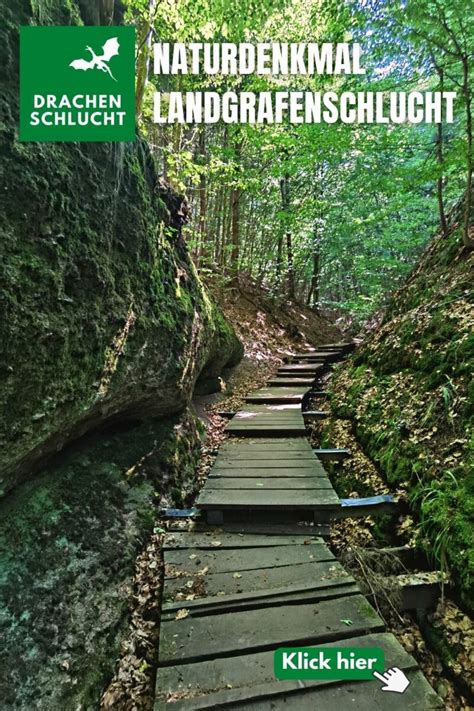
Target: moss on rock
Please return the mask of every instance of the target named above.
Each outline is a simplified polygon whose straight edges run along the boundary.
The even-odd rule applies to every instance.
[[[18,25],[29,21],[26,2],[9,11],[0,38],[3,63],[7,117],[0,133],[2,162],[5,178],[0,215],[0,306],[3,316],[0,326],[0,467],[3,478],[0,487],[5,492],[30,471],[35,464],[70,440],[108,419],[177,413],[186,406],[201,371],[216,373],[239,357],[241,349],[234,332],[205,294],[179,233],[179,199],[159,181],[147,144],[138,139],[132,144],[20,143],[16,140]],[[56,1],[35,5],[38,20],[75,22],[74,4]]]
[[[0,211],[0,483],[0,678],[0,697],[4,708],[61,710],[97,708],[100,693],[112,673],[128,611],[127,606],[135,559],[151,530],[159,498],[181,506],[190,493],[198,440],[196,423],[184,413],[199,377],[214,377],[241,357],[241,346],[231,328],[207,296],[197,276],[180,233],[180,198],[159,181],[148,146],[140,139],[130,144],[20,143],[17,139],[18,109],[18,27],[30,23],[75,24],[81,22],[80,10],[95,4],[62,0],[5,2],[0,20],[1,123],[0,146],[3,176]]]
[[[419,520],[419,542],[437,564],[449,568],[459,584],[466,604],[471,605],[474,598],[474,512],[472,493],[474,485],[473,402],[472,373],[474,369],[474,315],[472,286],[474,273],[474,255],[461,248],[460,230],[453,230],[449,236],[435,238],[403,288],[393,297],[381,326],[354,355],[352,360],[338,368],[332,386],[332,402],[336,416],[353,419],[357,436],[365,451],[378,466],[392,487],[405,487],[409,493],[412,507]]]
[[[118,431],[96,433],[87,436],[50,464],[33,479],[22,484],[0,503],[0,690],[3,708],[59,710],[96,708],[101,691],[112,676],[122,635],[126,627],[135,559],[153,528],[157,503],[163,496],[174,505],[180,505],[192,486],[194,470],[199,453],[200,438],[194,418],[188,416],[139,424]]]

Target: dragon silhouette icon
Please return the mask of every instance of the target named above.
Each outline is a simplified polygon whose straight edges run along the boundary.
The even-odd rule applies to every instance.
[[[108,63],[113,57],[118,55],[120,46],[117,37],[114,37],[107,40],[102,47],[102,54],[96,55],[91,47],[87,45],[86,50],[90,52],[93,58],[89,61],[84,59],[75,59],[68,65],[76,70],[80,70],[87,71],[93,69],[98,69],[109,74],[110,77],[115,81],[117,81],[113,75],[108,65]]]

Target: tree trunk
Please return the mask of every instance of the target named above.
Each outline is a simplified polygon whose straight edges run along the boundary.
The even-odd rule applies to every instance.
[[[468,56],[464,54],[462,59],[463,69],[463,90],[466,106],[466,122],[467,144],[467,173],[464,220],[463,237],[463,244],[469,249],[474,249],[474,235],[472,235],[470,226],[471,220],[472,190],[473,160],[472,110],[471,101],[471,94],[469,84],[469,73]]]
[[[437,181],[437,197],[441,231],[443,235],[447,235],[448,229],[447,220],[445,212],[443,192],[445,183],[445,178],[443,174],[444,161],[443,150],[443,127],[442,122],[437,124],[436,153],[438,165],[440,170],[440,174]],[[438,65],[433,56],[432,55],[432,60],[439,77],[440,83],[439,91],[444,92],[444,71],[442,67]]]
[[[199,138],[199,145],[200,165],[201,169],[199,187],[199,241],[198,264],[206,252],[207,244],[207,231],[206,227],[207,205],[207,189],[205,168],[206,160],[205,126],[203,126],[200,131]]]
[[[313,266],[310,289],[308,295],[307,304],[317,308],[319,304],[320,296],[320,240],[318,232],[318,225],[314,224],[313,243],[313,248],[312,252],[313,260]]]
[[[288,265],[287,269],[288,289],[288,297],[291,301],[295,299],[295,287],[294,266],[293,255],[292,240],[292,236],[290,232],[286,232],[287,253]]]
[[[280,186],[283,212],[285,212],[285,226],[287,257],[287,294],[289,299],[295,299],[295,289],[294,266],[293,253],[292,236],[289,227],[289,220],[290,198],[289,185],[290,177],[288,173],[285,173],[284,177],[280,181]]]
[[[230,202],[231,204],[231,218],[232,222],[231,233],[231,248],[230,263],[231,283],[233,287],[238,287],[239,277],[240,238],[240,212],[242,191],[238,182],[232,186]],[[235,144],[234,150],[235,154],[235,159],[237,167],[237,180],[240,174],[241,164],[242,139],[239,139]]]
[[[238,286],[239,268],[240,236],[240,206],[241,190],[237,187],[233,187],[231,193],[231,212],[232,218],[231,241],[230,271],[232,276],[232,281],[233,285]]]
[[[146,87],[148,76],[150,52],[152,32],[152,23],[155,10],[156,0],[149,0],[147,14],[140,19],[137,30],[137,48],[136,71],[135,113],[137,118],[140,118],[144,92]]]

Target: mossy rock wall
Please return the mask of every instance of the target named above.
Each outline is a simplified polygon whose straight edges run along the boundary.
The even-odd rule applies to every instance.
[[[2,178],[0,214],[0,638],[0,706],[10,709],[95,709],[113,673],[128,622],[135,559],[153,529],[158,504],[189,505],[200,441],[197,423],[186,409],[198,381],[208,387],[223,370],[237,363],[243,352],[233,330],[203,290],[180,234],[182,200],[159,181],[148,146],[139,139],[129,144],[19,143],[17,139],[18,109],[18,26],[30,23],[71,24],[94,20],[94,8],[114,4],[67,0],[3,2],[0,17],[0,147]]]
[[[349,362],[338,369],[332,387],[332,402],[336,416],[353,419],[358,438],[367,454],[376,462],[393,488],[406,488],[419,525],[419,540],[436,565],[449,568],[459,586],[465,602],[471,606],[474,598],[474,395],[472,376],[474,369],[474,311],[473,302],[474,254],[463,249],[459,226],[449,236],[435,238],[403,288],[394,296],[381,326],[355,354]]]
[[[60,711],[97,709],[101,695],[112,677],[128,624],[135,560],[153,530],[159,501],[180,507],[186,502],[185,495],[192,489],[196,462],[200,451],[199,423],[188,412],[177,417],[128,426],[114,431],[90,433],[53,460],[36,476],[24,482],[0,502],[0,696],[2,709]]]
[[[0,395],[0,491],[7,491],[50,453],[106,420],[171,415],[186,407],[201,371],[216,372],[238,360],[242,351],[234,333],[205,294],[179,234],[180,200],[159,182],[148,148],[140,139],[130,144],[19,143],[17,139],[18,51],[18,26],[32,21],[29,3],[19,2],[5,9],[0,37],[3,123],[0,128],[1,163],[3,174],[0,216]],[[66,24],[79,21],[79,8],[71,2],[33,2],[36,19]]]

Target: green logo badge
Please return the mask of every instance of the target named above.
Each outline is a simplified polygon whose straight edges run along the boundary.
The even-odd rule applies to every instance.
[[[103,26],[85,27],[24,26],[20,28],[20,141],[133,141],[135,136],[135,29],[130,27]]]

